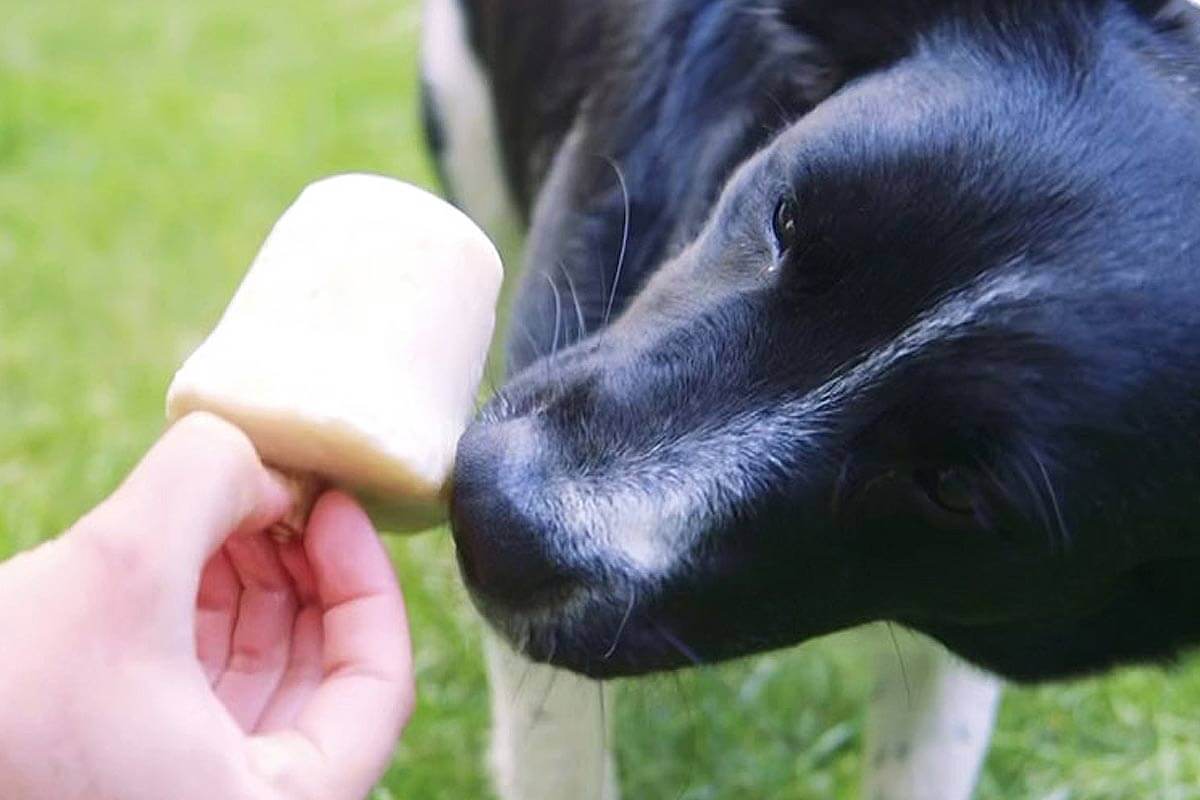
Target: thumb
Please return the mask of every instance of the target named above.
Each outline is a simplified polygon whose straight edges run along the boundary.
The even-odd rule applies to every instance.
[[[263,529],[283,516],[292,502],[287,488],[264,467],[248,437],[236,427],[208,413],[193,413],[181,419],[164,434],[112,495],[78,523],[69,535],[100,536],[135,546],[141,552],[153,555],[149,560],[158,565],[195,575],[231,534]]]

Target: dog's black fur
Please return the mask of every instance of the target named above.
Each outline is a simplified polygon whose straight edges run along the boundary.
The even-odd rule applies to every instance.
[[[537,3],[465,0],[473,45],[492,80],[508,180],[529,225],[527,263],[510,334],[511,379],[461,441],[452,510],[463,573],[482,611],[533,657],[599,677],[647,672],[774,648],[870,620],[894,620],[928,633],[965,657],[1016,680],[1093,672],[1121,662],[1168,658],[1200,637],[1200,61],[1197,12],[1182,2],[999,0],[737,0],[541,0]]]

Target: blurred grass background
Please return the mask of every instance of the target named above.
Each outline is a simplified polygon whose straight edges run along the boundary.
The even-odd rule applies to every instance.
[[[175,367],[213,324],[272,222],[306,182],[347,169],[376,171],[432,184],[418,128],[415,64],[419,8],[410,0],[0,0],[0,559],[58,532],[111,489],[162,428],[162,394]],[[870,647],[858,633],[729,666],[624,685],[617,713],[622,782],[629,799],[848,798],[857,784],[864,701],[871,682]],[[1168,671],[1139,668],[1102,679],[1008,693],[979,794],[980,798],[1200,798],[1200,662]],[[476,622],[459,588],[446,535],[391,543],[413,615],[421,693],[420,708],[376,797],[467,800],[488,797],[482,763],[488,712]]]

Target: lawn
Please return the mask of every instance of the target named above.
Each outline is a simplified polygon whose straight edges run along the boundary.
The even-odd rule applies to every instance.
[[[405,0],[0,0],[0,558],[58,532],[111,488],[162,428],[162,397],[173,369],[213,323],[274,218],[307,181],[344,170],[375,170],[429,185],[432,179],[419,136],[415,79],[417,6]],[[863,703],[871,681],[864,636],[853,634],[730,666],[623,686],[617,717],[622,782],[629,798],[697,800],[851,797],[857,779]],[[1104,679],[1008,693],[981,787],[981,798],[1200,798],[1200,661],[1169,671],[1134,669]],[[377,798],[469,800],[488,796],[482,762],[487,719],[477,623],[463,597],[444,532],[391,543],[413,614],[421,703]]]

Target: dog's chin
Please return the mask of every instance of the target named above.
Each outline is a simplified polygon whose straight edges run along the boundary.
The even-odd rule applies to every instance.
[[[664,622],[653,619],[635,605],[616,608],[612,604],[576,595],[552,607],[531,611],[510,611],[473,593],[471,598],[486,620],[516,651],[532,661],[558,667],[598,681],[675,670],[703,663],[703,659],[689,648]]]

